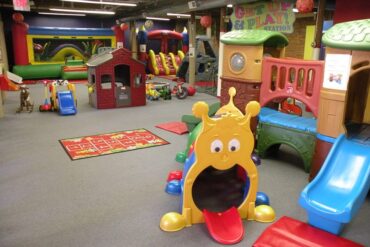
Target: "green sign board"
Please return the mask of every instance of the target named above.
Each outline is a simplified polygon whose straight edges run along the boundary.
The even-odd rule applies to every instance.
[[[233,30],[254,29],[262,29],[272,31],[276,31],[284,33],[293,33],[293,26],[295,19],[295,15],[293,11],[294,3],[290,2],[284,2],[274,1],[272,2],[260,2],[252,4],[238,5],[235,6],[231,19],[233,26]]]

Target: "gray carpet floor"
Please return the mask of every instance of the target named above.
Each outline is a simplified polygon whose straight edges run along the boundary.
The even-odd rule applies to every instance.
[[[36,110],[43,101],[43,85],[30,85],[30,92],[35,104],[35,112],[16,114],[15,112],[19,104],[19,92],[9,92],[4,104],[5,117],[0,120],[0,247],[63,247],[165,246],[221,246],[210,238],[204,224],[198,224],[174,233],[162,232],[159,227],[160,218],[165,213],[178,210],[180,198],[166,194],[164,190],[168,171],[182,169],[182,165],[175,162],[175,154],[185,148],[187,136],[175,134],[153,127],[157,124],[172,121],[180,121],[182,114],[190,114],[193,103],[202,100],[212,104],[218,99],[207,94],[199,93],[184,100],[173,99],[169,101],[149,101],[146,106],[120,109],[98,110],[89,106],[86,85],[77,85],[78,105],[78,114],[74,116],[60,116],[56,113],[41,113]],[[306,213],[297,203],[300,193],[307,183],[308,174],[304,172],[301,159],[290,148],[283,148],[278,156],[262,160],[262,165],[258,168],[260,177],[259,190],[267,193],[278,218],[286,215],[306,222]],[[61,139],[130,129],[145,128],[165,139],[172,144],[162,146],[74,161],[71,161],[57,140]],[[370,201],[368,197],[355,218],[344,230],[342,236],[370,247]],[[269,224],[244,221],[245,237],[237,246],[251,246],[258,237]]]

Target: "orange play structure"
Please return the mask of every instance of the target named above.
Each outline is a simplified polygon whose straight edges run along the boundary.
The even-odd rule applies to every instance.
[[[0,74],[0,90],[9,91],[17,91],[19,90],[19,86],[10,79],[9,79],[8,75],[9,73],[12,74],[11,72],[7,72],[7,74]]]

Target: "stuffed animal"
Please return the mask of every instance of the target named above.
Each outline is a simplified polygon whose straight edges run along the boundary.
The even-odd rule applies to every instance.
[[[24,112],[23,111],[25,107],[25,110],[30,113],[33,111],[33,107],[34,105],[32,101],[31,103],[31,96],[30,98],[29,88],[24,85],[21,85],[20,88],[20,106],[17,110],[16,113]]]

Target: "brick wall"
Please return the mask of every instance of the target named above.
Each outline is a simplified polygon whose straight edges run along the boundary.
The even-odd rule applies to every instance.
[[[289,40],[289,44],[286,49],[285,56],[288,57],[303,59],[304,55],[305,36],[306,32],[306,26],[309,25],[315,25],[315,20],[313,16],[309,17],[301,18],[297,18],[294,24],[294,32],[291,34],[285,34]]]

